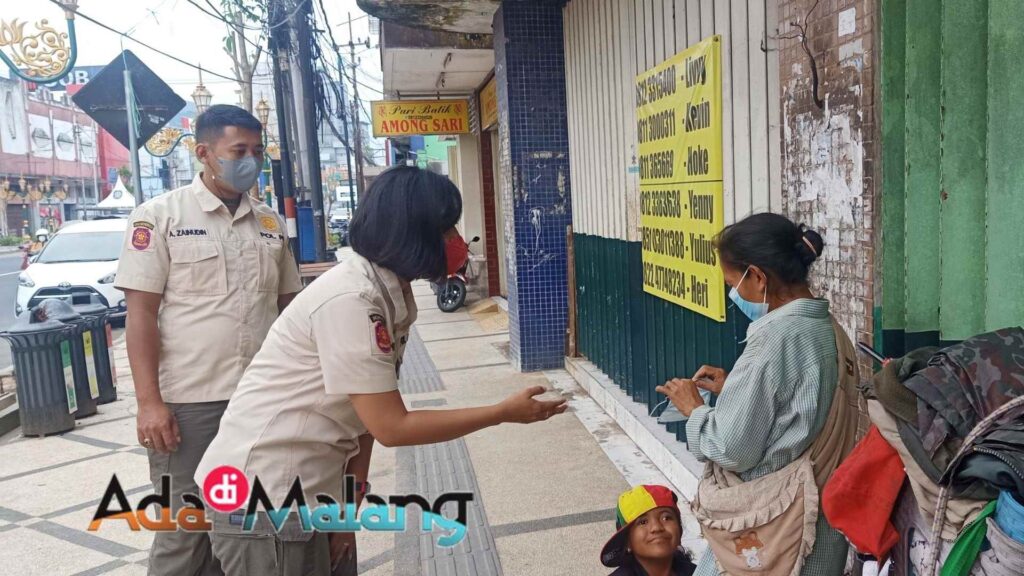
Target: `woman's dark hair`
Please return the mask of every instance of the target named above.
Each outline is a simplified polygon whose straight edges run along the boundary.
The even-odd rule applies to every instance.
[[[822,254],[824,242],[819,234],[803,225],[798,225],[781,215],[770,213],[758,213],[724,228],[715,239],[715,245],[723,263],[737,270],[744,270],[750,265],[756,266],[776,281],[786,285],[806,284],[810,265]]]
[[[447,177],[414,167],[398,166],[384,172],[375,179],[356,210],[349,228],[349,241],[354,251],[374,263],[390,270],[403,279],[435,279],[445,274],[445,251],[443,234],[460,220],[462,209],[462,200],[459,190]]]

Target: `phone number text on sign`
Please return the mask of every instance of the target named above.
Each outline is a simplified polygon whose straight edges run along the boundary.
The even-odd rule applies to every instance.
[[[721,39],[714,35],[685,50],[638,76],[636,80],[636,98],[638,129],[643,279],[645,291],[719,321],[725,320],[725,298],[724,281],[713,246],[713,238],[723,227],[721,68]]]

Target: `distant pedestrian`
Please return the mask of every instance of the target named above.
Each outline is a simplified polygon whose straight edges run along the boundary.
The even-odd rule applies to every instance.
[[[263,159],[262,125],[251,114],[235,106],[215,105],[196,120],[196,154],[204,168],[191,184],[157,197],[137,207],[132,216],[115,283],[125,293],[128,312],[126,340],[138,406],[137,424],[138,440],[148,450],[151,481],[159,491],[162,475],[169,474],[172,480],[171,502],[177,511],[182,493],[202,494],[193,481],[196,466],[217,431],[222,414],[246,367],[259,349],[273,321],[301,288],[297,269],[277,214],[264,204],[250,200],[248,192],[256,182]],[[150,575],[201,575],[221,573],[206,532],[156,532],[149,560]]]
[[[694,511],[710,547],[698,563],[698,576],[737,573],[792,574],[796,568],[805,576],[838,576],[843,573],[848,547],[842,535],[827,524],[818,497],[802,497],[820,487],[855,443],[858,421],[856,360],[849,338],[830,315],[828,301],[814,297],[808,285],[809,267],[821,256],[824,244],[820,235],[777,214],[758,213],[723,229],[716,241],[720,264],[736,308],[752,320],[745,337],[745,349],[729,375],[720,368],[703,366],[689,379],[676,379],[658,387],[688,419],[685,429],[689,450],[709,465],[694,500]],[[715,407],[706,406],[698,392],[699,387],[719,395]]]
[[[601,560],[605,566],[617,568],[610,576],[691,576],[695,568],[688,553],[680,547],[683,529],[677,495],[667,487],[659,485],[641,485],[622,493],[618,498],[616,525],[617,532],[602,549]]]
[[[271,502],[281,505],[298,477],[307,503],[315,503],[319,494],[344,502],[344,476],[354,475],[357,504],[368,490],[367,476],[374,439],[388,447],[446,442],[501,423],[540,422],[566,410],[565,399],[536,400],[546,390],[540,385],[518,391],[498,403],[483,407],[408,411],[398,386],[398,376],[408,336],[418,313],[410,282],[419,279],[436,279],[463,262],[465,243],[454,228],[462,213],[461,193],[448,178],[418,168],[402,166],[389,169],[375,179],[354,215],[349,236],[354,253],[308,286],[277,320],[231,399],[217,434],[195,473],[199,484],[220,465],[241,469],[251,484],[257,476]],[[316,533],[302,530],[294,515],[277,531],[260,511],[252,530],[243,529],[242,514],[213,513],[213,549],[228,576],[264,574],[324,576],[340,563],[352,563],[353,532]]]

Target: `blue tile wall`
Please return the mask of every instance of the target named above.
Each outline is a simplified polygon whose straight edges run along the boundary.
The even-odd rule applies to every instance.
[[[500,158],[503,182],[501,200],[505,219],[506,255],[508,274],[511,356],[520,370],[530,371],[561,367],[564,362],[568,300],[566,230],[571,223],[571,193],[561,3],[541,0],[506,0],[496,13],[494,24],[495,65],[500,119]]]

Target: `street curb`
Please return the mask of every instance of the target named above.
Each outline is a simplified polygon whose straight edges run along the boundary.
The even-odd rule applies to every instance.
[[[17,429],[20,425],[20,417],[16,400],[15,398],[9,405],[4,408],[0,409],[0,436],[5,435],[12,431]],[[6,401],[7,397],[0,399],[0,403]],[[9,395],[13,398],[14,394]]]
[[[653,418],[649,417],[645,406],[632,400],[627,394],[596,366],[585,359],[566,357],[565,369],[591,397],[623,430],[627,435],[647,456],[669,481],[681,490],[683,499],[691,500],[695,497],[698,483],[704,466],[685,448],[685,444],[679,441]]]
[[[8,246],[4,247],[0,247],[0,254],[12,253],[17,252],[21,250],[21,248],[17,246]]]

